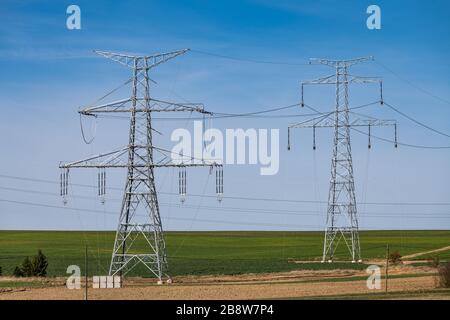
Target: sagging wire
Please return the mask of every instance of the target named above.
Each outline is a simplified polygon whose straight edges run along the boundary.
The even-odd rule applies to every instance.
[[[95,140],[97,128],[97,122],[96,120],[93,132],[94,131],[93,137],[89,140],[86,139],[83,127],[82,119],[82,115],[80,112],[80,127],[83,141],[87,144],[90,144]],[[93,105],[103,100],[107,97],[111,95],[126,85],[130,83],[133,79],[131,78],[125,82],[117,87],[108,92],[104,95],[91,104],[92,105]],[[96,118],[98,117],[95,115],[90,115]]]
[[[79,117],[80,115],[80,127],[82,138],[85,144],[90,144],[95,140],[97,129],[97,118],[95,115],[96,120],[93,125],[93,130],[92,129],[90,130],[94,131],[92,138],[88,140],[86,138],[83,126],[82,116],[83,116],[80,112]]]
[[[220,54],[213,53],[200,50],[191,49],[191,52],[220,58],[225,59],[244,62],[260,64],[282,65],[291,66],[307,66],[311,64],[307,63],[297,63],[291,62],[275,61],[271,61],[254,59],[246,58],[242,58],[231,56]]]
[[[393,106],[392,104],[388,103],[385,102],[385,105],[394,111],[399,114],[418,125],[423,127],[426,129],[443,136],[450,138],[450,134],[448,133],[443,132],[427,125],[424,123],[418,120],[417,120],[401,111]]]

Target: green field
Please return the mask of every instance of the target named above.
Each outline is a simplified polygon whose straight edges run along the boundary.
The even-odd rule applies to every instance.
[[[255,232],[237,231],[235,232],[166,232],[166,238],[169,260],[170,275],[205,274],[232,274],[287,271],[298,269],[365,268],[364,264],[335,263],[331,264],[312,263],[308,264],[296,264],[291,260],[319,260],[322,250],[323,232]],[[34,255],[39,248],[49,259],[48,276],[65,276],[67,266],[74,264],[83,267],[85,245],[88,245],[89,266],[90,274],[102,275],[107,273],[115,232],[23,231],[0,231],[0,265],[3,270],[3,275],[11,274],[15,266],[21,263],[25,256]],[[389,244],[391,251],[397,250],[403,255],[436,249],[450,245],[450,231],[365,231],[360,233],[363,259],[385,257],[386,244]],[[450,260],[450,253],[448,251],[439,253],[441,260]],[[345,258],[345,248],[341,245],[336,257]],[[425,255],[417,259],[427,259]],[[143,271],[137,269],[136,273]]]

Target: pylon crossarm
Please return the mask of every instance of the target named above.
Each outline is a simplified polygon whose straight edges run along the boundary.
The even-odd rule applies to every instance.
[[[196,112],[204,114],[213,115],[213,113],[205,110],[203,104],[199,103],[177,103],[169,102],[161,100],[154,99],[150,99],[150,110],[153,112]]]
[[[317,58],[311,58],[309,61],[310,64],[319,64],[326,65],[332,67],[340,66],[343,67],[349,67],[356,64],[362,63],[368,61],[373,60],[373,56],[369,56],[365,57],[361,57],[353,59],[345,60],[336,60]]]
[[[341,84],[345,83],[350,84],[357,84],[376,83],[380,83],[381,79],[377,77],[365,77],[349,75],[348,76],[347,80],[339,80],[340,85]],[[333,75],[335,74],[315,79],[302,82],[301,84],[304,85],[311,85],[332,84],[336,84],[337,82],[335,75]]]
[[[128,99],[124,99],[96,106],[91,106],[85,107],[79,110],[78,112],[83,115],[95,115],[96,113],[109,112],[131,112],[127,104],[131,102],[131,98],[126,98]]]
[[[328,121],[326,120],[332,121],[328,118],[334,114],[334,111],[332,112],[325,113],[321,116],[320,116],[306,120],[293,124],[292,124],[287,127],[292,128],[309,128],[318,125],[324,121]]]
[[[357,119],[348,124],[338,124],[337,127],[362,127],[389,126],[395,126],[395,121],[391,120],[380,120],[376,119],[370,120],[365,120]],[[336,128],[335,121],[329,118],[320,123],[310,124],[305,124],[293,127],[296,128]]]
[[[80,164],[62,165],[59,167],[63,169],[76,168],[132,168],[130,167],[137,168],[151,168],[174,167],[216,167],[221,166],[215,162],[204,161],[203,163],[194,163],[190,164],[178,163],[171,163],[137,164],[133,165],[125,164],[97,164],[93,163],[85,164]]]
[[[151,164],[149,166],[158,167],[211,167],[209,168],[218,167],[222,167],[222,164],[215,159],[201,159],[193,157],[187,157],[181,156],[177,159],[171,159],[167,161],[161,161],[157,163]],[[161,149],[167,152],[174,153],[167,150]],[[158,149],[160,148],[155,148]]]
[[[131,68],[144,68],[148,69],[152,68],[173,58],[179,55],[186,53],[189,49],[180,50],[171,52],[152,55],[142,56],[137,56],[119,53],[108,52],[96,50],[94,50],[95,53],[109,59]]]
[[[379,83],[382,81],[381,78],[377,77],[366,77],[350,75],[349,73],[347,80],[347,83],[358,84],[375,83]]]
[[[290,125],[289,128],[335,128],[335,120],[330,117],[335,112],[330,112],[323,116],[303,121],[302,122]],[[360,118],[354,120],[347,125],[338,125],[338,126],[361,127],[365,127],[372,126],[370,127],[381,126],[396,126],[396,120],[386,120],[373,118],[367,119],[358,119]]]
[[[309,80],[301,82],[302,85],[306,85],[325,84],[334,84],[336,83],[335,78],[335,74],[334,74],[327,76],[311,80]]]
[[[390,120],[378,119],[372,118],[374,119],[357,119],[351,122],[350,125],[352,127],[360,127],[369,126],[373,127],[378,126],[393,126],[397,125],[395,120]]]
[[[147,56],[145,58],[149,61],[148,68],[152,68],[158,65],[176,57],[185,53],[189,51],[191,49],[183,49],[181,50],[159,54]]]
[[[91,167],[103,168],[115,166],[122,156],[126,156],[128,152],[128,147],[125,147],[118,150],[93,156],[80,160],[63,164],[60,164],[59,168],[66,169],[72,168]]]
[[[95,53],[99,55],[119,63],[126,66],[131,67],[133,67],[135,57],[131,55],[127,55],[125,54],[108,52],[96,50],[94,50]]]
[[[132,105],[133,99],[129,98],[96,106],[92,106],[83,108],[78,113],[85,115],[95,115],[101,113],[120,113],[127,112],[125,113],[134,112],[138,113],[147,112],[196,112],[204,114],[212,115],[213,113],[205,110],[203,104],[199,103],[178,103],[149,98],[139,97],[133,100],[137,103],[135,106]]]
[[[173,151],[158,147],[153,147],[154,150],[164,156],[162,160],[158,162],[158,164],[162,163],[166,159],[172,159],[164,164],[171,166],[205,166],[216,167],[223,165],[216,160],[218,159],[211,159],[199,158],[190,156],[186,156],[180,153],[177,153]]]
[[[150,148],[162,155],[162,159],[150,163],[146,162],[141,164],[137,163],[132,165],[134,167],[148,168],[157,167],[216,167],[222,165],[214,159],[203,159],[192,157],[188,157],[176,154],[172,151],[157,147],[145,145],[133,145],[132,147],[135,151],[139,149],[146,149]],[[127,168],[131,166],[128,161],[128,154],[130,150],[131,146],[127,146],[118,150],[89,157],[88,158],[72,162],[60,164],[60,169],[79,168]],[[177,160],[173,161],[171,155],[178,156]]]

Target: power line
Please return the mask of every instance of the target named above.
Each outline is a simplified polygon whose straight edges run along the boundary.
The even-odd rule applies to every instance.
[[[404,117],[417,124],[423,127],[436,133],[450,138],[450,135],[438,130],[431,127],[415,119],[401,111],[396,108],[390,104],[386,102],[383,103],[388,106],[391,109]]]
[[[247,58],[241,58],[233,56],[213,53],[199,50],[194,50],[190,50],[195,53],[206,55],[219,58],[231,60],[251,63],[262,64],[283,65],[292,66],[307,66],[311,63],[293,63],[278,61],[267,61],[255,59]],[[402,81],[406,83],[412,87],[429,96],[440,101],[445,103],[450,104],[450,101],[435,94],[415,84],[409,80],[401,76],[396,72],[379,61],[374,59],[373,61],[378,65]]]
[[[316,110],[314,113],[304,114],[296,114],[274,115],[260,115],[262,114],[274,112],[291,108],[302,105],[300,103],[296,103],[285,106],[262,110],[263,111],[258,111],[246,113],[224,113],[214,112],[215,116],[209,116],[208,119],[223,119],[240,117],[245,118],[267,118],[271,119],[276,118],[287,118],[306,117],[318,115],[323,115],[327,113],[321,112]],[[178,121],[195,120],[203,120],[203,117],[154,117],[151,119],[156,120]],[[112,119],[120,119],[129,120],[129,117],[110,115],[98,115],[99,118]],[[376,104],[380,102],[379,100],[373,102],[349,108],[349,110],[354,110],[364,108]],[[334,111],[328,112],[329,114],[334,113]]]
[[[297,103],[281,107],[277,107],[260,111],[245,113],[237,114],[217,113],[223,115],[223,117],[239,117],[244,116],[257,115],[267,113],[274,112],[291,108],[295,107],[300,106],[300,103]]]
[[[265,118],[261,114],[269,113],[292,108],[296,107],[300,105],[300,103],[297,103],[289,105],[280,107],[276,107],[269,109],[258,111],[246,113],[227,113],[213,112],[214,115],[207,118],[212,119],[222,119],[240,117],[250,118],[253,117],[258,118],[256,117]],[[179,120],[183,121],[188,120],[203,120],[203,117],[155,117],[151,119],[158,120],[169,120],[174,121]],[[279,115],[275,116],[271,115],[272,116],[264,116],[267,118],[280,117],[278,118],[291,117],[300,117],[311,116],[309,115]],[[118,116],[104,115],[100,115],[97,117],[104,118],[111,118],[124,119],[129,120],[129,117]]]
[[[371,134],[370,136],[378,140],[391,143],[393,144],[397,143],[399,145],[412,148],[423,149],[450,149],[450,146],[432,146],[422,145],[410,144],[392,140],[384,138]],[[368,133],[367,133],[356,128],[352,127],[351,129],[361,134],[368,136]]]
[[[245,196],[223,196],[223,199],[237,200],[258,201],[276,202],[297,203],[322,203],[326,204],[328,201],[308,200],[286,199],[270,198],[266,198]],[[426,206],[430,205],[435,206],[446,206],[450,205],[450,202],[360,202],[357,204],[372,205],[380,205],[419,206]],[[0,178],[12,179],[15,180],[30,181],[42,183],[59,184],[59,182],[52,180],[40,179],[0,174]],[[73,186],[88,188],[98,188],[93,185],[72,183],[70,184]],[[216,199],[216,196],[210,195],[190,194],[190,196],[212,198]],[[119,188],[110,186],[106,189],[114,190],[123,191],[123,188]],[[158,193],[169,195],[178,195],[178,193],[168,192],[160,192]]]
[[[399,79],[405,82],[414,88],[420,91],[425,94],[430,96],[445,103],[450,104],[450,101],[434,94],[427,90],[415,84],[408,80],[409,79],[404,78],[385,65],[380,62],[376,60],[374,60],[376,64],[377,64],[395,76]]]
[[[31,206],[43,207],[82,212],[82,213],[87,212],[102,214],[111,214],[118,215],[116,212],[96,210],[83,208],[74,208],[62,206],[53,205],[31,202],[19,201],[4,199],[0,199],[0,202],[12,203],[17,204]],[[223,224],[245,225],[256,226],[281,227],[291,228],[292,227],[300,227],[298,228],[307,227],[318,227],[318,225],[309,225],[287,224],[264,223],[252,222],[241,222],[221,220],[203,219],[195,219],[196,222],[201,222]],[[192,219],[186,218],[182,218],[168,217],[164,219],[171,220],[188,221],[192,221]]]
[[[234,207],[224,207],[202,206],[182,204],[177,204],[160,202],[160,205],[168,207],[199,209],[236,213],[255,213],[279,215],[308,216],[317,216],[319,213],[309,210],[306,211],[298,210],[271,209]],[[419,213],[411,213],[405,214],[401,212],[394,213],[384,212],[364,212],[362,216],[369,217],[379,217],[398,218],[399,215],[406,215],[409,217],[423,217],[415,215]],[[9,191],[56,196],[60,196],[56,193],[34,190],[15,188],[0,186],[0,189]],[[424,218],[450,218],[450,215],[443,213],[427,213]],[[98,198],[94,197],[75,195],[71,195],[72,198],[76,198],[90,200],[98,200]],[[120,202],[120,199],[112,198],[108,198],[107,201]]]
[[[227,55],[219,54],[203,51],[191,49],[191,52],[197,53],[214,57],[231,60],[244,62],[260,64],[282,65],[293,66],[307,66],[310,64],[308,63],[294,63],[275,61],[259,60],[255,59],[241,58]]]
[[[213,53],[199,50],[195,50],[191,49],[192,52],[210,56],[225,59],[252,63],[263,64],[283,65],[294,66],[307,66],[311,63],[293,63],[278,61],[267,61],[255,59],[247,58],[241,58],[233,56]],[[396,72],[379,61],[374,59],[373,61],[381,67],[402,81],[408,84],[412,87],[420,91],[425,94],[445,103],[450,104],[450,101],[435,94],[415,84],[409,80],[401,76]]]
[[[370,136],[381,141],[388,142],[393,144],[398,143],[396,144],[401,145],[407,147],[423,149],[450,149],[450,146],[437,146],[419,145],[406,143],[392,140],[384,138],[371,134],[370,135]],[[330,115],[335,112],[321,112],[317,109],[311,106],[304,103],[304,106],[316,113],[326,116]],[[365,135],[368,136],[369,134],[356,128],[352,127],[349,127],[353,130],[357,132]],[[428,129],[435,131],[436,130],[432,128],[427,126]],[[387,105],[386,101],[383,103]],[[445,135],[444,133],[439,132],[440,134],[444,134]],[[353,108],[349,108],[350,111]]]

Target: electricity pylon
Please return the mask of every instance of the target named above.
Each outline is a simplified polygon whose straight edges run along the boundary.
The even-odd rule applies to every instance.
[[[124,275],[141,263],[162,282],[163,276],[167,276],[167,260],[165,243],[159,208],[154,172],[154,168],[171,167],[178,167],[180,171],[179,178],[180,193],[184,198],[186,191],[186,167],[208,166],[216,169],[216,176],[223,176],[222,165],[216,162],[203,159],[188,159],[179,154],[174,158],[170,151],[160,148],[153,145],[152,136],[153,131],[157,132],[152,126],[152,112],[196,112],[209,116],[213,114],[205,110],[202,104],[182,103],[173,103],[154,99],[150,97],[149,70],[154,67],[189,51],[185,50],[146,56],[134,56],[107,52],[95,51],[100,55],[132,69],[132,92],[129,98],[96,106],[89,106],[79,110],[80,115],[96,116],[100,114],[130,113],[129,140],[128,145],[114,151],[94,156],[81,160],[60,165],[61,171],[61,195],[66,196],[68,192],[68,184],[69,168],[98,168],[98,195],[103,196],[106,191],[106,177],[105,168],[127,168],[127,174],[119,221],[109,271],[110,275]],[[222,180],[216,181],[216,191],[220,197],[223,191]]]
[[[322,261],[332,262],[339,243],[342,239],[348,248],[352,262],[361,261],[361,256],[357,210],[350,138],[350,128],[360,131],[354,127],[368,127],[369,149],[371,148],[371,127],[378,126],[394,126],[396,131],[396,122],[392,120],[379,120],[372,117],[364,116],[368,119],[357,118],[351,121],[350,114],[362,116],[351,111],[349,107],[349,84],[380,83],[380,104],[383,104],[381,79],[375,78],[354,76],[348,73],[348,68],[356,64],[371,60],[371,57],[364,57],[356,59],[344,60],[311,59],[309,63],[326,65],[335,69],[335,74],[301,83],[301,106],[305,106],[303,93],[304,85],[323,84],[334,84],[336,89],[335,111],[323,113],[317,117],[288,126],[288,149],[290,149],[290,128],[313,128],[313,149],[316,149],[315,128],[334,128],[334,142],[331,166],[331,176],[328,199],[328,204]]]

